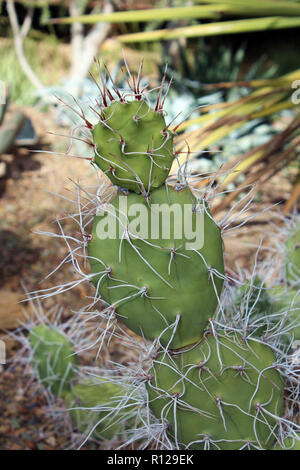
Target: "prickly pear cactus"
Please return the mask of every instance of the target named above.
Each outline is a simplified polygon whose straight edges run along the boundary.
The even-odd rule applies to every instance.
[[[247,303],[247,309],[251,311],[254,314],[259,314],[264,311],[264,315],[270,313],[272,309],[272,303],[264,282],[256,275],[253,280],[248,282],[237,289],[235,302],[237,306],[242,307],[244,303]]]
[[[298,432],[298,434],[285,437],[282,442],[278,443],[274,446],[273,450],[300,450],[300,435]]]
[[[90,432],[95,438],[103,440],[110,440],[122,432],[124,426],[124,420],[128,419],[129,412],[134,406],[133,399],[129,404],[124,395],[124,389],[116,384],[108,382],[96,383],[89,378],[76,384],[66,396],[66,401],[72,418],[75,425],[81,433],[86,433]]]
[[[203,203],[199,203],[188,187],[178,189],[164,186],[152,191],[148,200],[134,193],[118,194],[104,214],[95,217],[92,233],[93,237],[88,249],[92,271],[97,274],[93,281],[102,298],[116,310],[118,318],[132,330],[150,340],[160,337],[161,342],[166,345],[173,338],[170,348],[178,348],[198,340],[217,306],[223,280],[221,276],[224,271],[220,230],[212,219],[210,213]],[[137,227],[137,210],[142,216]],[[184,226],[190,216],[190,228]],[[192,239],[192,234],[196,235],[196,241]]]
[[[282,313],[281,318],[288,338],[292,338],[295,340],[300,340],[300,290],[286,286],[274,286],[269,292],[273,299],[273,307],[272,307],[274,314]]]
[[[76,427],[82,432],[104,440],[128,436],[128,446],[145,438],[142,448],[183,449],[271,449],[290,432],[299,432],[299,425],[286,417],[299,403],[299,380],[296,362],[280,338],[285,334],[297,339],[299,320],[286,314],[290,298],[277,298],[258,275],[237,290],[232,284],[235,278],[224,272],[223,251],[221,229],[227,226],[224,221],[217,225],[208,207],[209,189],[197,191],[189,187],[186,169],[179,168],[177,176],[167,180],[172,163],[177,155],[173,147],[173,137],[176,131],[166,123],[164,111],[163,82],[159,88],[156,106],[151,109],[141,84],[140,69],[136,80],[129,74],[130,90],[120,91],[110,77],[112,88],[108,88],[100,70],[102,102],[91,108],[96,114],[97,123],[93,125],[86,118],[81,108],[79,113],[92,137],[89,142],[95,153],[93,163],[105,172],[117,189],[114,199],[97,189],[97,194],[80,207],[78,222],[85,241],[77,240],[84,253],[71,249],[66,262],[71,260],[77,273],[83,274],[83,281],[92,280],[95,287],[94,299],[85,309],[82,324],[88,339],[91,331],[89,320],[96,321],[91,330],[100,332],[100,338],[91,340],[91,349],[99,344],[99,350],[115,341],[137,352],[135,358],[119,364],[113,359],[107,364],[114,381],[107,383],[104,372],[102,383],[79,379],[76,386],[72,380],[75,362],[70,343],[47,327],[32,331],[30,341],[41,380],[59,394],[64,394]],[[86,274],[79,268],[87,249],[91,272]],[[230,300],[232,313],[224,302],[223,280],[229,292],[235,292]],[[290,398],[290,409],[286,411],[284,405],[284,391]],[[133,386],[139,398],[121,384]],[[288,260],[293,262],[293,272],[297,260],[292,253]],[[86,233],[93,213],[92,233]],[[105,306],[99,311],[96,306],[100,298]],[[115,381],[114,367],[119,374],[120,384]],[[141,426],[137,425],[134,417],[140,417]],[[84,340],[81,351],[88,349]],[[89,199],[90,193],[85,190],[85,198]],[[66,290],[74,283],[65,283]]]
[[[88,252],[95,287],[105,302],[111,305],[110,310],[133,331],[151,341],[159,337],[162,344],[177,348],[199,340],[210,318],[216,310],[223,283],[224,270],[221,234],[204,201],[196,198],[186,183],[172,187],[165,184],[175,153],[173,149],[173,133],[166,124],[163,112],[162,88],[159,92],[155,109],[151,109],[139,88],[141,82],[139,77],[134,86],[129,100],[113,87],[118,99],[113,99],[110,91],[103,92],[103,105],[99,114],[100,120],[92,129],[95,152],[95,163],[106,172],[112,182],[122,188],[111,204],[100,207],[93,223],[92,239],[88,245]],[[112,101],[109,105],[107,97]]]
[[[167,177],[174,157],[173,152],[173,134],[168,130],[163,114],[152,110],[145,100],[139,99],[130,102],[114,101],[108,107],[103,109],[101,113],[101,119],[95,126],[92,131],[95,147],[95,163],[104,171],[114,184],[136,192],[145,194],[163,184]]]
[[[61,333],[56,328],[43,325],[39,325],[31,329],[29,340],[32,352],[32,362],[38,374],[41,383],[53,394],[57,396],[62,396],[70,390],[71,386],[71,381],[75,374],[75,367],[77,362],[72,343]]]
[[[286,258],[285,262],[286,268],[286,275],[288,282],[292,285],[299,285],[300,275],[300,225],[298,222],[288,237],[286,243]]]
[[[279,373],[275,368],[275,357],[270,347],[255,341],[244,341],[240,335],[216,336],[206,334],[199,343],[184,352],[178,351],[163,352],[156,359],[150,373],[152,377],[148,384],[150,407],[156,416],[166,420],[169,424],[168,431],[179,448],[204,449],[229,449],[256,448],[271,449],[275,442],[272,431],[276,426],[276,416],[283,411],[283,382]]]

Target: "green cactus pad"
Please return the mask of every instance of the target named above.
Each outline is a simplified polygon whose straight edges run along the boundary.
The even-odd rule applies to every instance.
[[[32,361],[42,384],[50,390],[55,396],[62,396],[70,390],[71,386],[70,382],[74,376],[74,367],[77,361],[74,353],[72,344],[64,335],[59,332],[56,328],[44,325],[39,325],[31,329],[29,336],[29,341],[32,352]]]
[[[243,448],[256,448],[271,449],[275,442],[274,431],[277,419],[272,416],[281,416],[283,408],[283,395],[284,385],[280,375],[272,366],[275,361],[275,356],[269,347],[253,340],[246,342],[238,335],[218,336],[217,339],[209,333],[203,337],[200,343],[184,352],[178,351],[159,354],[150,370],[153,378],[147,384],[149,395],[149,405],[156,417],[167,421],[169,434],[179,448],[202,449],[213,449],[235,450]]]
[[[274,446],[273,450],[300,450],[300,433],[299,435],[298,433],[297,438],[288,436],[285,438],[281,444],[279,443]]]
[[[253,280],[237,288],[234,301],[234,309],[240,311],[242,316],[247,316],[247,334],[259,337],[263,336],[272,322],[272,317],[268,317],[272,312],[272,300],[266,287],[263,281],[256,275]]]
[[[289,338],[293,337],[294,340],[300,340],[300,291],[297,289],[290,288],[283,286],[274,286],[269,292],[272,297],[273,301],[273,305],[272,309],[274,314],[283,313],[280,318],[282,325],[283,330],[286,330]]]
[[[286,276],[289,283],[293,285],[299,283],[300,279],[300,224],[297,224],[295,228],[287,239],[286,244],[286,258],[285,262],[286,272]]]
[[[221,233],[219,228],[212,219],[207,208],[201,204],[196,208],[197,200],[187,187],[179,191],[171,187],[162,187],[152,192],[150,201],[146,201],[142,196],[132,193],[126,195],[118,194],[104,214],[95,217],[92,233],[93,237],[87,248],[92,272],[96,274],[93,282],[102,298],[116,309],[118,318],[132,330],[148,339],[153,340],[159,336],[163,345],[168,344],[176,328],[176,332],[169,346],[173,348],[179,348],[199,340],[210,318],[215,312],[222,287],[224,270]],[[120,217],[127,213],[131,235],[127,240],[123,229],[128,222],[125,217],[116,238],[112,238],[113,223],[116,219],[114,212]],[[191,218],[191,226],[199,238],[194,246],[199,246],[202,233],[204,243],[202,248],[192,250],[192,243],[184,214],[189,214]],[[171,206],[180,212],[175,217],[167,213]],[[109,232],[109,238],[101,239],[104,228]],[[143,214],[142,223],[136,223],[136,215]],[[164,231],[170,219],[170,232]],[[163,215],[159,212],[158,207],[166,210]],[[177,320],[178,326],[174,328]],[[143,230],[148,229],[148,234]]]
[[[73,422],[80,432],[85,433],[92,432],[93,437],[103,440],[110,440],[120,433],[128,420],[128,416],[135,406],[133,398],[126,400],[124,389],[116,384],[104,381],[100,383],[96,383],[90,379],[86,379],[73,387],[71,392],[66,396],[66,400]],[[115,413],[113,410],[114,406],[116,409]],[[123,406],[119,405],[124,402]]]
[[[166,130],[166,124],[163,114],[152,110],[145,101],[134,101],[127,103],[114,102],[108,107],[103,110],[103,121],[99,121],[92,131],[96,150],[95,155],[95,163],[104,171],[114,184],[139,193],[144,193],[161,186],[166,180],[173,161],[173,141],[172,134]]]
[[[252,282],[248,282],[237,289],[235,302],[238,307],[242,304],[240,303],[247,304],[247,311],[252,310],[253,315],[262,313],[266,314],[270,313],[272,307],[272,303],[264,282],[256,275]]]

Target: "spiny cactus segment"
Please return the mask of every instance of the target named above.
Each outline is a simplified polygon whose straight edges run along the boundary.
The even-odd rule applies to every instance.
[[[74,352],[72,343],[60,332],[56,328],[41,324],[35,327],[30,331],[29,340],[32,352],[32,359],[33,365],[37,372],[41,383],[44,386],[53,394],[57,396],[62,396],[70,390],[71,386],[71,382],[75,375],[75,368],[77,363],[77,359]]]
[[[199,203],[188,187],[178,191],[172,187],[164,187],[151,191],[150,201],[146,201],[142,196],[134,193],[118,194],[103,214],[95,217],[92,233],[93,237],[88,246],[88,251],[92,271],[96,274],[93,281],[97,291],[105,301],[109,303],[119,319],[135,332],[151,340],[159,337],[162,344],[175,348],[182,347],[200,339],[203,331],[217,307],[223,283],[224,270],[220,230],[212,219],[209,211],[204,202]],[[136,226],[136,208],[143,213],[142,226]],[[184,232],[184,223],[190,223],[189,231]],[[172,214],[172,208],[178,209]],[[191,239],[194,232],[196,239]],[[106,234],[109,229],[111,237]],[[191,217],[189,222],[186,216]]]
[[[149,106],[147,102],[143,101],[119,102],[114,102],[107,108],[102,111],[102,118],[92,131],[95,144],[95,162],[107,175],[114,184],[136,192],[146,194],[153,189],[160,187],[166,180],[174,158],[171,132],[166,129],[165,119],[162,113],[153,111]]]
[[[199,343],[187,350],[162,353],[155,359],[151,371],[153,378],[148,384],[150,399],[150,407],[157,416],[169,421],[168,431],[176,443],[178,448],[205,449],[227,449],[236,450],[244,448],[257,448],[270,449],[274,445],[275,439],[276,416],[283,411],[283,382],[275,367],[275,355],[269,347],[254,341],[244,341],[239,335],[215,336],[206,334]]]
[[[282,442],[278,443],[274,446],[273,450],[300,450],[300,434],[299,434],[295,436],[288,436],[284,438]]]
[[[300,223],[298,222],[292,230],[287,238],[286,243],[286,257],[285,255],[286,274],[287,280],[290,285],[300,287],[299,283],[300,277]]]
[[[79,381],[66,396],[67,405],[75,426],[82,434],[87,434],[91,433],[95,438],[102,440],[110,440],[122,433],[130,420],[130,415],[136,414],[136,405],[134,399],[127,398],[123,387],[105,380],[97,381],[89,379]]]

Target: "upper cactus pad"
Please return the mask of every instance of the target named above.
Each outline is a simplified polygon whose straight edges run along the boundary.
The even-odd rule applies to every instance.
[[[102,119],[92,130],[95,149],[95,163],[104,171],[114,184],[139,193],[146,193],[162,185],[167,178],[173,159],[173,141],[172,134],[166,128],[166,123],[162,112],[152,110],[145,100],[120,103],[115,101],[102,111]]]

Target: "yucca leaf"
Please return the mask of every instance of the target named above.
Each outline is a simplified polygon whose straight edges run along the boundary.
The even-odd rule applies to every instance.
[[[297,158],[297,153],[295,150],[299,147],[300,141],[299,137],[290,142],[287,140],[290,134],[290,129],[299,129],[300,124],[299,119],[293,122],[286,131],[283,131],[281,135],[277,135],[276,138],[280,137],[283,143],[289,143],[284,151],[278,151],[279,146],[269,144],[270,151],[266,145],[265,151],[261,156],[257,158],[257,161],[266,161],[266,163],[263,167],[251,172],[240,185],[237,186],[236,190],[232,192],[222,200],[220,204],[213,209],[213,214],[216,214],[227,207],[236,199],[237,195],[244,191],[246,187],[255,184],[255,193],[259,190],[262,185],[278,172],[282,168],[282,164],[288,164]],[[224,184],[220,184],[219,192],[224,188]]]
[[[284,16],[236,20],[218,22],[168,29],[122,35],[118,36],[119,40],[124,43],[141,42],[161,41],[181,38],[183,37],[187,38],[213,36],[228,34],[232,34],[245,33],[257,31],[273,30],[300,27],[300,15],[296,17],[282,17]]]
[[[295,80],[300,79],[300,69],[298,69],[282,77],[269,79],[257,79],[245,81],[228,82],[212,84],[204,85],[202,86],[207,89],[213,88],[211,89],[222,88],[229,88],[237,86],[245,86],[250,88],[273,87],[280,87],[278,88],[287,87],[291,88],[291,83]]]
[[[100,22],[122,23],[127,22],[140,22],[159,21],[179,19],[195,19],[199,18],[214,19],[220,18],[226,14],[230,16],[235,15],[243,17],[260,16],[300,16],[300,4],[289,1],[277,1],[275,2],[271,0],[263,2],[259,0],[251,1],[251,3],[247,0],[205,0],[200,3],[207,3],[207,5],[178,7],[168,8],[151,8],[142,10],[138,10],[114,12],[109,14],[97,14],[83,15],[75,17],[55,18],[47,21],[51,23],[71,24],[77,22],[88,24],[94,24]]]
[[[222,182],[222,186],[226,186],[227,185],[236,179],[242,172],[246,171],[249,167],[255,163],[262,157],[264,153],[263,149],[259,149],[252,153],[252,155],[247,158],[239,163],[238,165],[234,166],[234,168],[233,172],[228,175]],[[233,167],[233,162],[232,165]]]
[[[204,5],[200,6],[165,8],[138,10],[115,12],[108,14],[80,15],[82,16],[63,18],[55,18],[48,21],[55,24],[71,24],[75,22],[78,22],[86,24],[92,24],[100,22],[123,23],[156,21],[180,19],[195,19],[199,18],[212,19],[220,18],[223,12],[231,8],[224,5]]]
[[[263,15],[275,16],[279,15],[290,16],[294,16],[299,15],[299,9],[300,7],[299,2],[290,1],[270,0],[264,0],[263,2],[260,0],[251,0],[251,4],[248,0],[196,0],[196,3],[217,4],[226,4],[227,8],[231,7],[231,14],[237,13],[241,16],[251,16],[254,14],[258,16],[263,13]]]
[[[231,87],[234,86],[249,86],[257,89],[246,96],[235,101],[209,106],[202,108],[202,112],[207,113],[198,117],[184,121],[178,128],[179,132],[191,126],[197,124],[204,124],[208,121],[213,121],[227,115],[245,115],[245,119],[261,117],[273,114],[284,109],[289,109],[295,106],[290,99],[281,102],[288,92],[292,92],[291,84],[295,80],[300,78],[300,68],[277,79],[263,80],[255,80],[247,82],[231,82],[220,84],[208,85],[207,88],[212,86],[221,88],[225,86]],[[267,102],[270,106],[269,109],[263,107]],[[210,110],[216,110],[215,112],[209,113]],[[251,106],[245,106],[252,102]]]

